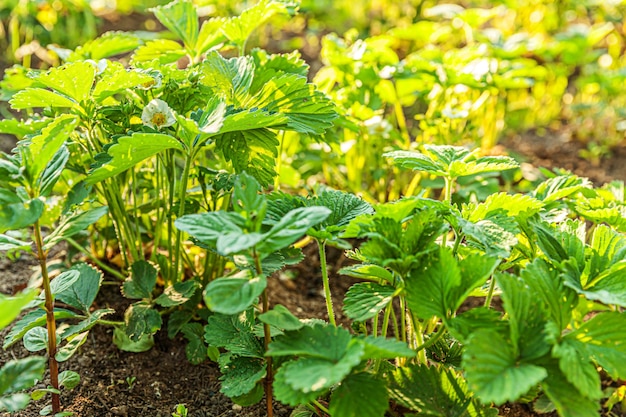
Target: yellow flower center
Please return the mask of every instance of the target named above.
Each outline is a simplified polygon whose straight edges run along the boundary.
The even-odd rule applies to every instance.
[[[154,79],[151,80],[146,82],[142,84],[143,87],[148,88],[149,88],[155,85],[156,84]]]
[[[163,113],[158,112],[153,115],[151,120],[153,125],[158,126],[164,125],[165,124],[167,119],[165,114]]]

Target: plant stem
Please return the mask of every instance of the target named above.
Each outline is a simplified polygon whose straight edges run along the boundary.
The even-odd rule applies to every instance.
[[[486,298],[484,306],[488,308],[490,308],[495,288],[495,277],[492,276],[491,279],[489,290]]]
[[[454,184],[454,179],[446,176],[444,178],[444,194],[443,198],[446,203],[451,204],[451,200],[453,184]],[[449,232],[450,231],[446,230],[443,235],[442,240],[442,246],[445,247],[447,243],[447,236]]]
[[[123,274],[111,267],[107,265],[101,261],[89,251],[71,238],[66,238],[66,242],[81,252],[95,263],[99,267],[103,270],[121,280],[125,280],[127,278]]]
[[[315,406],[316,407],[321,411],[328,415],[330,415],[330,411],[318,401],[316,400],[314,400],[312,401]]]
[[[191,154],[186,155],[184,168],[180,184],[179,185],[179,209],[177,214],[177,218],[181,218],[185,212],[185,200],[188,180],[193,159],[193,150]],[[182,243],[181,240],[182,234],[182,230],[177,230],[176,232],[175,249],[175,254],[174,258],[176,274],[171,277],[173,283],[179,282],[178,275],[183,276],[184,272],[184,264],[181,260],[180,252]]]
[[[48,341],[49,366],[51,385],[54,389],[59,390],[58,372],[58,363],[55,357],[57,345],[56,338],[56,323],[54,315],[54,302],[53,295],[51,291],[50,280],[47,267],[47,253],[44,249],[40,223],[37,221],[34,226],[35,242],[37,249],[37,255],[40,266],[42,276],[45,298],[45,305]],[[61,412],[60,401],[60,397],[58,393],[52,393],[52,410],[55,414]]]
[[[265,360],[267,368],[264,387],[265,390],[267,417],[273,417],[273,406],[272,402],[273,398],[273,364],[271,356],[266,356]],[[263,323],[264,337],[264,349],[266,353],[268,351],[271,338],[271,329],[268,323]],[[266,287],[262,294],[262,312],[265,313],[269,310],[269,299]],[[254,250],[253,255],[257,275],[262,275],[263,273],[259,255]]]
[[[336,321],[334,312],[333,307],[328,274],[327,269],[326,252],[325,248],[326,244],[326,240],[320,240],[316,239],[319,249],[319,257],[322,277],[323,283],[324,293],[329,320],[332,325],[336,327]]]
[[[444,335],[445,331],[445,327],[442,322],[439,328],[435,335],[430,338],[425,342],[419,346],[415,349],[418,353],[419,352],[433,345]]]

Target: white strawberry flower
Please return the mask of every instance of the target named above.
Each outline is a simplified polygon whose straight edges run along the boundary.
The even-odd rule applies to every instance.
[[[158,99],[152,99],[143,110],[141,119],[142,119],[143,124],[152,128],[157,129],[172,126],[176,121],[174,113],[165,101]]]

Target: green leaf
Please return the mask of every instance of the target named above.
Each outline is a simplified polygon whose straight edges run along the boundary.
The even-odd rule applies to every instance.
[[[305,393],[318,391],[327,389],[340,382],[360,363],[363,355],[364,349],[362,345],[352,343],[342,352],[342,356],[333,361],[316,357],[307,357],[301,358],[294,362],[289,364],[289,368],[285,370],[285,382],[294,389]],[[332,345],[334,341],[331,339],[326,341]]]
[[[3,349],[6,349],[22,338],[27,331],[38,326],[44,326],[46,323],[46,312],[42,309],[38,309],[28,313],[23,317],[17,321],[5,337],[3,347]],[[55,320],[59,320],[69,318],[78,318],[77,314],[68,310],[55,308],[54,312]]]
[[[609,268],[614,264],[622,260],[626,250],[626,238],[620,233],[605,225],[599,225],[594,228],[590,244],[591,254],[588,267],[588,276],[592,279],[602,272]]]
[[[406,168],[418,171],[424,171],[435,175],[442,176],[446,176],[445,166],[432,159],[431,157],[422,153],[413,151],[395,151],[391,152],[383,153],[383,157],[392,158],[397,165],[403,168]]]
[[[142,338],[152,335],[161,328],[162,320],[159,313],[149,305],[141,302],[133,304],[126,310],[124,318],[126,326],[125,332],[133,342],[137,342]]]
[[[217,278],[209,283],[206,287],[203,294],[205,303],[209,309],[215,312],[223,314],[237,314],[245,310],[256,302],[267,285],[267,280],[264,274],[252,277],[250,271],[246,270],[239,276]]]
[[[410,348],[406,343],[395,339],[380,337],[368,336],[363,338],[359,338],[359,341],[363,342],[365,350],[363,355],[363,359],[392,359],[402,357],[412,357],[416,356],[416,352]]]
[[[63,94],[79,103],[88,98],[95,79],[96,70],[93,64],[89,62],[84,61],[65,64],[60,67],[53,68],[46,72],[39,75],[35,78],[37,82]]]
[[[28,146],[21,148],[26,169],[30,179],[32,182],[39,181],[41,174],[45,168],[62,146],[74,130],[78,122],[76,116],[69,114],[64,114],[56,118],[42,130],[40,134],[35,136],[28,142]]]
[[[624,279],[626,272],[626,259],[613,265],[607,270],[597,276],[594,281],[583,290],[578,283],[566,282],[565,285],[569,286],[579,293],[583,295],[588,299],[598,301],[608,305],[616,305],[622,307],[626,307],[626,282]]]
[[[615,312],[605,312],[597,315],[590,319],[577,329],[567,334],[563,339],[575,340],[584,344],[588,355],[610,375],[617,379],[624,379],[626,376],[626,345],[623,340],[626,340],[626,314]]]
[[[283,330],[289,331],[301,329],[304,325],[301,321],[290,312],[287,308],[279,304],[272,309],[258,316],[258,319],[262,322]]]
[[[4,328],[12,322],[20,313],[23,308],[25,308],[36,296],[38,292],[33,289],[27,289],[19,293],[14,296],[10,296],[0,293],[0,330]]]
[[[118,31],[109,31],[95,39],[87,42],[81,46],[77,47],[75,51],[70,54],[67,61],[76,61],[86,59],[91,59],[96,61],[129,52],[135,49],[140,43],[139,39],[131,33]],[[109,61],[108,65],[114,64],[114,62]]]
[[[518,168],[520,164],[512,158],[507,156],[483,156],[473,160],[453,161],[449,167],[449,175],[454,178],[491,172],[498,172],[506,170]]]
[[[345,296],[343,309],[345,314],[351,319],[355,321],[364,321],[375,316],[391,302],[396,291],[394,287],[386,285],[374,284],[376,283],[363,282],[352,285]]]
[[[124,329],[120,327],[115,327],[113,335],[113,342],[120,350],[129,352],[133,352],[138,353],[147,351],[151,349],[154,345],[154,339],[152,335],[145,335],[141,337],[136,341],[131,340]]]
[[[53,295],[59,294],[65,291],[73,285],[79,279],[80,275],[79,271],[70,269],[62,273],[55,278],[50,281],[50,289]],[[42,299],[46,296],[43,290],[40,295],[40,298]]]
[[[199,28],[198,23],[198,16],[195,7],[191,1],[185,0],[177,0],[162,6],[156,7],[149,9],[164,26],[176,35],[178,39],[182,40],[187,47],[191,49],[195,47],[198,37]]]
[[[237,397],[247,394],[253,390],[262,378],[266,377],[266,365],[264,361],[257,358],[230,356],[224,364],[220,359],[220,369],[223,375],[220,377],[221,387],[220,391],[229,397]]]
[[[70,390],[76,387],[80,382],[80,375],[76,372],[68,370],[59,373],[59,385],[66,388]]]
[[[586,188],[592,188],[592,184],[588,179],[575,176],[576,175],[564,175],[548,179],[536,187],[533,196],[547,204],[555,201],[560,200]]]
[[[201,66],[201,72],[200,81],[205,85],[212,89],[218,96],[229,101],[236,100],[236,97],[243,97],[251,86],[254,74],[254,63],[251,57],[244,56],[227,59],[223,57],[216,51],[209,52]],[[262,106],[256,106],[258,109]]]
[[[325,390],[324,388],[317,391],[309,391],[305,392],[301,390],[295,389],[287,383],[286,376],[290,371],[290,367],[298,361],[288,361],[280,367],[274,377],[274,383],[273,385],[275,398],[282,403],[287,404],[291,406],[295,406],[299,404],[307,404],[321,397]]]
[[[132,57],[132,63],[150,62],[156,60],[157,60],[162,64],[174,63],[187,54],[179,43],[175,41],[167,39],[149,40],[145,45],[138,47]]]
[[[79,278],[74,282],[72,286],[63,291],[56,294],[56,298],[61,302],[85,312],[88,312],[96,297],[103,279],[103,275],[101,271],[86,263],[80,263],[72,266],[71,270],[79,271]]]
[[[46,197],[50,195],[54,186],[60,177],[70,157],[70,153],[66,146],[62,146],[56,154],[52,158],[46,166],[39,179],[38,183],[39,191],[39,195]]]
[[[242,131],[227,132],[218,136],[216,140],[216,148],[224,157],[226,161],[231,161],[235,172],[240,173],[245,171],[253,176],[264,186],[270,184],[276,175],[275,168],[279,142],[276,137],[275,133],[265,128],[261,128]]]
[[[157,278],[157,270],[155,266],[147,261],[141,260],[133,263],[131,267],[131,273],[124,283],[122,289],[124,296],[131,299],[152,299],[152,293],[155,287]]]
[[[295,10],[295,3],[291,2],[268,0],[261,0],[259,3],[243,11],[239,16],[228,19],[222,26],[222,32],[227,38],[241,48],[245,45],[246,41],[250,35],[255,29],[264,24],[273,17],[277,15],[289,16],[294,14]]]
[[[389,406],[387,390],[385,382],[381,380],[374,375],[362,372],[360,373],[352,374],[343,380],[339,387],[333,391],[329,407],[330,415],[346,417],[383,417]]]
[[[28,242],[21,241],[10,236],[5,235],[0,233],[0,251],[8,251],[17,249],[21,250],[25,250],[29,249],[31,244]],[[2,321],[0,321],[0,328],[3,328]]]
[[[191,299],[197,290],[201,286],[200,283],[194,280],[187,280],[189,281],[179,282],[164,289],[163,293],[155,299],[155,303],[163,307],[169,307],[179,305],[184,303]]]
[[[31,356],[27,358],[7,361],[0,369],[0,395],[9,394],[30,388],[38,381],[42,380],[46,362],[45,357]]]
[[[381,266],[369,264],[361,264],[359,265],[353,265],[341,268],[338,272],[340,274],[362,279],[378,282],[382,280],[393,285],[394,281],[393,274]]]
[[[25,201],[8,189],[0,189],[0,234],[8,230],[18,230],[26,227],[36,222],[41,216],[44,210],[44,205],[43,201],[36,199]]]
[[[186,357],[192,364],[196,365],[202,363],[207,357],[207,347],[203,341],[204,331],[204,327],[199,323],[187,323],[181,327],[181,331],[188,342],[185,348]]]
[[[23,339],[24,347],[30,352],[37,352],[48,348],[48,338],[47,329],[43,327],[34,327],[26,332]]]
[[[554,346],[552,350],[553,356],[559,359],[559,368],[568,381],[587,397],[591,399],[601,399],[602,394],[600,377],[595,365],[591,361],[589,356],[585,349],[585,345],[569,338],[563,338],[562,343]]]
[[[414,364],[404,367],[398,367],[388,373],[388,390],[391,398],[401,405],[422,415],[446,417],[454,415],[459,416],[472,415],[466,412],[470,405],[471,395],[462,378],[456,376],[452,371],[432,366]]]
[[[217,347],[222,347],[234,355],[259,358],[263,358],[264,354],[262,345],[253,333],[253,317],[251,311],[249,310],[238,315],[223,315],[218,313],[210,316],[205,327],[205,340],[210,346]]]
[[[307,205],[312,206],[322,206],[331,210],[331,214],[322,222],[313,228],[318,230],[323,229],[329,230],[335,234],[341,231],[355,218],[360,215],[367,214],[373,214],[374,210],[370,204],[353,194],[341,191],[331,190],[324,190],[321,194],[309,200]]]
[[[219,17],[214,17],[204,21],[201,25],[195,49],[196,54],[200,54],[204,53],[214,48],[219,47],[226,39],[220,29],[226,19]]]
[[[16,93],[9,101],[12,108],[18,110],[34,108],[60,107],[65,108],[72,108],[77,104],[70,99],[64,96],[42,88],[27,88]]]
[[[438,256],[429,258],[420,269],[413,272],[407,277],[405,285],[407,306],[413,311],[416,316],[426,320],[434,316],[442,318],[448,317],[452,313],[452,309],[457,303],[457,299],[451,304],[450,299],[454,287],[458,287],[461,283],[461,273],[457,262],[453,255],[446,249],[441,249]]]
[[[112,159],[105,164],[90,172],[85,181],[89,186],[123,172],[144,160],[168,149],[184,150],[182,144],[176,139],[168,135],[159,133],[134,133],[130,136],[126,136],[119,138],[118,142],[108,149],[108,153]]]
[[[241,104],[245,108],[261,108],[271,113],[280,113],[288,118],[287,129],[306,134],[320,135],[333,125],[333,120],[338,117],[334,104],[312,84],[307,83],[307,78],[296,74],[284,74],[284,75],[262,78],[257,76],[248,94]]]
[[[475,223],[470,222],[463,219],[458,219],[462,232],[468,239],[468,245],[479,249],[490,255],[505,258],[509,256],[513,247],[518,243],[516,236],[511,232],[506,230],[491,219],[481,220]]]
[[[63,218],[59,225],[44,239],[44,248],[48,249],[51,248],[58,243],[76,234],[85,230],[89,226],[97,221],[106,214],[108,213],[108,206],[101,206],[82,212],[73,214]]]
[[[128,89],[155,81],[149,74],[126,69],[120,62],[108,62],[107,67],[101,76],[94,89],[93,95],[96,102],[101,103],[107,98]]]
[[[572,312],[578,301],[575,292],[565,286],[557,270],[549,265],[544,259],[538,258],[527,266],[522,271],[520,275],[535,297],[541,299],[548,308],[551,318],[561,331],[567,327],[571,319]]]
[[[463,364],[470,387],[483,402],[493,402],[499,406],[507,401],[514,401],[527,392],[534,386],[544,380],[548,374],[545,368],[528,363],[519,362],[513,348],[501,334],[491,329],[482,329],[472,334],[468,340],[463,358]]]
[[[492,309],[485,307],[477,307],[459,314],[452,318],[444,321],[451,335],[465,345],[468,337],[474,332],[483,328],[492,328],[497,331],[504,331],[507,327],[505,322],[501,320],[501,313]]]
[[[234,232],[241,232],[246,223],[246,219],[241,214],[233,212],[218,211],[214,212],[186,215],[176,219],[175,226],[180,230],[188,233],[202,243],[208,246],[215,247],[219,238],[225,233]]]
[[[68,338],[68,341],[65,345],[58,349],[55,358],[58,362],[64,362],[71,358],[77,351],[79,347],[85,343],[87,339],[88,331],[74,335],[70,338]]]
[[[458,310],[470,294],[477,288],[483,286],[494,272],[499,263],[498,258],[477,254],[470,254],[458,262],[461,275],[461,281],[460,285],[451,289],[447,298],[452,311]]]
[[[316,324],[312,326],[306,326],[298,330],[286,332],[272,341],[266,354],[268,356],[287,356],[291,355],[300,356],[308,356],[333,361],[339,361],[352,343],[350,333],[345,329],[327,325]]]
[[[27,407],[29,403],[31,398],[28,394],[22,393],[13,394],[4,396],[0,396],[0,411],[16,412],[21,410]]]
[[[571,384],[565,378],[558,370],[549,372],[547,379],[541,384],[544,392],[556,407],[559,416],[566,417],[598,417],[600,406],[599,402],[588,398],[580,392]]]
[[[507,216],[516,217],[522,213],[526,216],[531,216],[539,211],[543,208],[544,204],[540,201],[530,196],[522,194],[511,194],[502,193],[492,194],[483,202],[474,207],[467,219],[474,223],[487,218],[490,213],[501,211],[505,212]]]
[[[257,250],[262,254],[266,255],[284,248],[294,243],[306,233],[308,229],[321,222],[327,218],[331,212],[327,207],[302,207],[290,211],[264,235],[263,241],[257,246]]]
[[[262,242],[265,236],[260,233],[246,233],[242,231],[237,231],[235,232],[231,232],[223,233],[218,239],[216,243],[216,249],[219,254],[226,257],[231,255],[244,253],[250,249],[252,249]]]
[[[104,316],[115,313],[115,310],[111,309],[100,309],[94,311],[89,314],[87,318],[78,323],[74,325],[68,326],[63,332],[61,336],[64,339],[79,333],[81,333],[89,330],[99,322]]]

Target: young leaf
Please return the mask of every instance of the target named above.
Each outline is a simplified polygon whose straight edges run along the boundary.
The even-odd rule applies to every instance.
[[[89,313],[88,317],[80,322],[74,325],[69,326],[65,329],[61,335],[61,339],[65,339],[77,334],[90,330],[94,326],[105,316],[111,314],[116,311],[112,309],[100,309]]]
[[[139,86],[155,81],[149,74],[128,70],[119,62],[108,62],[107,67],[101,76],[94,89],[93,96],[97,103],[102,103],[108,97],[112,96],[129,88]]]
[[[63,362],[69,359],[77,352],[78,348],[86,342],[88,333],[86,330],[85,332],[73,335],[68,341],[65,345],[58,349],[55,358],[58,362]]]
[[[300,329],[305,325],[285,307],[279,304],[271,310],[259,315],[258,318],[261,322],[268,324],[282,330],[288,331]]]
[[[259,3],[243,11],[240,16],[234,17],[229,19],[223,24],[222,29],[223,34],[232,42],[242,48],[245,44],[252,31],[264,24],[275,15],[291,15],[295,13],[296,3],[291,2],[268,0],[261,0]]]
[[[515,355],[513,347],[509,343],[500,333],[490,329],[481,329],[471,335],[467,343],[463,357],[463,364],[470,387],[483,402],[493,402],[499,406],[507,401],[514,401],[527,392],[534,386],[544,380],[548,374],[545,368],[528,363],[521,362]]]
[[[161,152],[168,149],[184,150],[182,144],[176,139],[168,135],[159,133],[134,133],[130,136],[126,136],[119,138],[118,142],[108,149],[108,153],[111,158],[106,164],[101,166],[90,172],[85,181],[89,186],[123,172],[144,160]]]
[[[314,197],[307,201],[307,206],[322,206],[331,210],[331,214],[322,222],[318,225],[314,226],[314,230],[324,230],[330,232],[335,236],[340,232],[355,218],[360,215],[369,214],[373,214],[374,211],[371,205],[353,194],[341,191],[333,190],[325,190],[319,195]]]
[[[70,157],[70,153],[65,145],[59,149],[46,166],[41,175],[38,181],[39,195],[41,196],[48,197],[61,175]]]
[[[386,269],[377,265],[369,264],[362,264],[360,265],[353,265],[345,267],[339,270],[339,274],[345,275],[361,279],[364,279],[376,282],[382,280],[393,285],[394,281],[393,274]]]
[[[42,327],[35,327],[26,332],[23,339],[24,347],[30,352],[37,352],[48,348],[48,336],[46,328]]]
[[[45,168],[62,146],[76,127],[78,120],[75,115],[65,114],[56,118],[42,130],[40,134],[32,138],[28,143],[28,145],[20,148],[23,156],[23,162],[29,177],[33,184],[40,179],[41,174]]]
[[[165,39],[158,39],[146,42],[146,44],[139,47],[132,56],[132,63],[150,62],[156,60],[161,64],[165,64],[174,63],[186,55],[186,53],[179,43],[173,40]]]
[[[154,345],[154,339],[152,335],[144,335],[136,341],[132,341],[126,333],[123,327],[115,327],[113,335],[113,342],[120,350],[130,352],[138,353],[147,351],[151,349]]]
[[[331,399],[329,408],[330,414],[334,416],[351,417],[383,417],[389,406],[388,396],[385,382],[374,375],[369,373],[361,372],[350,375],[344,379],[337,389],[334,390]]]
[[[139,39],[132,33],[117,31],[109,31],[95,39],[87,42],[81,46],[77,47],[69,56],[67,60],[69,62],[90,59],[96,61],[129,52],[135,49],[140,43]],[[109,62],[108,65],[114,64]]]
[[[184,42],[185,46],[191,49],[195,47],[197,41],[199,29],[198,22],[198,16],[195,7],[191,1],[187,0],[177,0],[162,6],[160,6],[149,9],[162,24]]]
[[[317,324],[312,326],[307,326],[295,331],[289,331],[278,337],[270,344],[267,356],[286,356],[293,355],[298,356],[319,358],[331,361],[339,361],[352,343],[350,333],[345,329],[327,325]]]
[[[80,272],[75,270],[70,269],[62,273],[55,278],[51,280],[50,285],[50,289],[53,295],[59,294],[65,291],[73,285],[78,280],[80,276]],[[39,297],[42,299],[45,297],[43,290]]]
[[[364,321],[375,316],[391,302],[396,291],[394,287],[386,285],[382,285],[374,283],[365,282],[352,285],[345,296],[343,309],[345,314],[351,319],[355,321]]]
[[[229,397],[237,397],[247,394],[252,391],[260,380],[266,376],[266,366],[265,361],[255,358],[227,355],[223,355],[220,359],[220,369],[223,375],[220,377],[221,385],[220,391]],[[227,360],[223,359],[226,356]]]
[[[0,395],[14,393],[32,387],[38,381],[42,379],[45,368],[46,361],[45,357],[31,356],[27,358],[9,361],[0,368]],[[17,410],[8,410],[12,412]]]
[[[241,313],[255,303],[267,285],[266,275],[262,275],[251,277],[250,270],[245,270],[242,276],[224,277],[213,280],[206,287],[203,294],[205,303],[209,309],[215,312],[228,315]]]
[[[59,386],[65,387],[65,388],[70,390],[76,387],[80,382],[80,375],[73,371],[66,370],[59,373]]]
[[[257,250],[262,254],[267,255],[291,245],[304,235],[308,229],[321,222],[329,216],[331,212],[328,208],[314,206],[316,207],[304,207],[295,209],[289,212],[265,234],[262,242],[257,246]]]
[[[122,290],[125,297],[133,299],[152,299],[152,292],[155,288],[157,277],[157,270],[151,263],[141,260],[131,264],[131,274],[124,283]]]
[[[592,184],[588,179],[575,176],[576,175],[564,175],[551,178],[538,185],[535,189],[533,196],[547,204],[562,199],[586,188],[592,188]]]
[[[531,216],[539,211],[543,208],[544,204],[540,201],[530,196],[522,194],[516,194],[512,195],[505,193],[492,194],[483,202],[473,208],[466,218],[470,221],[475,223],[481,220],[488,218],[490,213],[500,211],[504,211],[508,217],[516,217],[523,213],[527,216]],[[463,214],[465,218],[465,207],[464,207]]]
[[[58,243],[78,233],[83,231],[90,225],[97,221],[106,214],[108,213],[108,207],[102,206],[103,207],[98,207],[66,217],[63,218],[61,222],[54,231],[44,238],[44,248],[48,249],[51,248]]]

